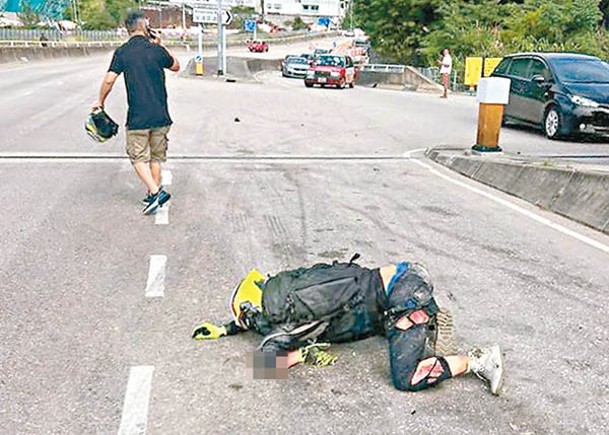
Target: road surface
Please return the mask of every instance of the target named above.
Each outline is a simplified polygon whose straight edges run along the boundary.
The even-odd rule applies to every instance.
[[[434,96],[357,87],[352,90],[306,89],[300,80],[282,79],[276,72],[259,74],[259,84],[225,83],[168,76],[170,110],[175,121],[169,140],[172,203],[162,217],[142,217],[139,202],[144,192],[123,155],[124,131],[104,145],[91,142],[81,127],[89,105],[94,100],[109,59],[108,55],[11,67],[0,70],[0,195],[4,203],[0,233],[0,433],[147,433],[151,434],[310,433],[607,433],[609,429],[608,333],[605,309],[609,302],[609,237],[448,172],[423,158],[420,149],[436,145],[468,145],[475,139],[476,105],[472,98],[456,97],[445,101]],[[390,383],[386,344],[381,337],[333,347],[339,363],[327,369],[293,368],[287,381],[260,381],[247,378],[244,359],[261,338],[249,333],[215,342],[191,341],[190,330],[199,320],[226,320],[228,292],[253,265],[268,273],[321,261],[348,260],[355,251],[362,254],[361,263],[372,267],[405,259],[426,264],[434,278],[438,300],[453,311],[460,348],[497,343],[504,348],[507,368],[504,395],[495,398],[472,376],[455,379],[423,393],[397,392]],[[509,129],[502,134],[505,149],[530,153],[608,153],[607,143],[551,143],[534,131]],[[124,85],[119,81],[106,107],[115,120],[125,119]],[[157,297],[146,297],[151,262],[165,264],[151,282]]]

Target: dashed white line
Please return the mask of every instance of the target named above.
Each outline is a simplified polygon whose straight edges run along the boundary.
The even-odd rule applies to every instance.
[[[126,435],[145,434],[147,426],[148,410],[152,379],[154,368],[153,366],[137,366],[131,367],[123,407],[121,421],[118,432],[119,435]]]
[[[162,170],[161,175],[162,180],[161,184],[164,186],[168,186],[172,184],[173,179],[173,175],[171,171],[169,170]]]
[[[415,159],[411,159],[411,161],[422,167],[427,169],[435,175],[451,183],[464,188],[498,203],[553,229],[593,247],[605,252],[609,254],[609,246],[581,234],[549,220],[506,200],[493,195],[480,189],[446,175],[435,169],[431,166],[425,163]]]
[[[155,224],[158,225],[168,225],[169,221],[169,204],[165,204],[164,206],[158,209],[155,215]]]
[[[165,280],[167,257],[166,255],[151,255],[150,260],[149,271],[145,294],[146,297],[163,297],[165,288]]]

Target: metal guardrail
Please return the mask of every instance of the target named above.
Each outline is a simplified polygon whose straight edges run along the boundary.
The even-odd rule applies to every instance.
[[[90,41],[68,40],[53,40],[41,41],[38,39],[14,39],[4,40],[0,39],[0,48],[5,47],[53,47],[57,48],[78,47],[115,47],[125,43],[128,37],[124,37],[116,40],[102,40]],[[299,32],[290,34],[274,36],[262,39],[276,43],[304,40],[335,36],[338,34],[334,32],[305,33]],[[169,46],[196,46],[196,40],[189,40],[183,41],[179,39],[172,39],[168,38],[163,40],[163,43]],[[250,37],[250,33],[240,33],[236,34],[228,35],[228,42],[232,44],[245,43]],[[206,45],[217,41],[216,35],[208,34],[203,34],[203,40]]]
[[[122,41],[43,41],[45,42],[37,41],[30,41],[8,40],[0,40],[0,47],[50,47],[59,48],[78,47],[76,48],[85,47],[112,47],[117,46],[123,43]]]
[[[406,67],[405,65],[391,64],[366,64],[361,66],[361,70],[364,71],[380,72],[389,73],[403,73]]]

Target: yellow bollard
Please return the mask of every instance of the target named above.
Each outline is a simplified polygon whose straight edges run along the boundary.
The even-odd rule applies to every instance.
[[[504,107],[509,101],[509,95],[511,79],[492,77],[490,78],[483,78],[478,82],[477,99],[479,103],[479,110],[477,139],[476,143],[472,148],[477,151],[488,152],[498,152],[503,150],[499,146],[499,138],[504,111]]]
[[[203,60],[201,55],[197,55],[196,57],[195,55],[195,74],[198,76],[202,76],[204,73],[204,69]]]

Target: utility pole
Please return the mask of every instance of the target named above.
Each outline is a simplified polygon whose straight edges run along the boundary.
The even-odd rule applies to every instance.
[[[224,36],[223,38],[224,31],[222,23],[222,15],[221,0],[218,0],[217,13],[217,22],[218,44],[218,76],[224,75]]]
[[[185,35],[186,31],[186,13],[185,4],[183,1],[182,6],[182,22],[183,36]]]

